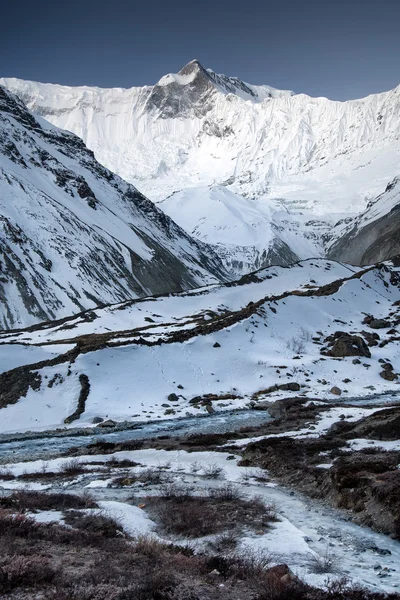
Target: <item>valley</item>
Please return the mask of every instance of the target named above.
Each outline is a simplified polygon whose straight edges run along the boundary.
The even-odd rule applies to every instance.
[[[70,87],[8,78],[0,79],[0,598],[25,600],[399,600],[400,579],[400,271],[399,220],[400,88],[358,100],[335,102],[217,74],[194,60],[150,86],[131,88]]]

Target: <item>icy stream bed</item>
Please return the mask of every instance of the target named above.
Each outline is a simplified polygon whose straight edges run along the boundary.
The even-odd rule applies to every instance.
[[[77,494],[90,493],[106,513],[120,521],[128,535],[147,533],[162,537],[145,509],[140,513],[138,506],[145,497],[159,493],[162,485],[168,483],[188,486],[195,495],[205,493],[209,488],[229,484],[236,486],[246,498],[260,497],[267,503],[275,506],[279,520],[263,531],[242,530],[238,549],[244,551],[248,548],[270,552],[278,563],[284,562],[305,581],[322,587],[328,579],[345,577],[383,592],[394,592],[400,589],[400,542],[352,522],[351,513],[345,513],[279,485],[264,471],[239,466],[240,456],[226,452],[147,449],[116,452],[112,454],[83,455],[73,459],[82,464],[84,471],[73,477],[43,479],[43,473],[60,473],[71,458],[59,456],[72,446],[82,446],[101,439],[112,442],[132,440],[167,435],[183,437],[192,434],[234,431],[246,426],[257,426],[271,420],[267,412],[241,411],[230,413],[221,413],[201,418],[189,418],[171,422],[146,423],[135,429],[84,436],[50,437],[1,443],[0,448],[2,467],[9,475],[7,480],[0,481],[0,494],[7,494],[18,489],[67,492]],[[316,574],[312,559],[316,557],[330,556],[335,566],[331,573]],[[163,470],[163,483],[144,483],[136,476],[148,468]],[[372,400],[377,407],[399,400],[395,396],[383,395]],[[62,515],[47,510],[45,514],[36,514],[39,520],[62,520]],[[115,485],[115,478],[132,476],[132,484],[121,486]],[[200,538],[189,542],[200,550],[204,549],[207,540]],[[210,479],[206,474],[211,465],[220,469],[220,474]],[[114,461],[129,460],[137,466],[121,467]],[[365,404],[365,399],[352,399],[351,404]],[[32,482],[18,477],[32,473]],[[41,473],[42,477],[34,480],[34,473]],[[189,541],[184,539],[172,539],[180,543]]]
[[[241,457],[222,452],[194,452],[144,449],[113,453],[113,459],[134,461],[138,465],[127,470],[132,474],[151,468],[162,469],[165,478],[164,482],[187,486],[196,494],[203,494],[207,489],[230,483],[238,487],[245,497],[261,497],[266,503],[275,505],[279,520],[263,531],[244,530],[239,541],[239,550],[251,549],[271,552],[276,562],[288,564],[293,571],[306,581],[322,587],[328,579],[346,577],[380,591],[395,592],[400,586],[400,543],[384,535],[354,524],[349,516],[320,503],[278,486],[264,471],[238,466]],[[68,481],[58,481],[48,485],[21,482],[19,486],[50,491],[62,491],[77,494],[89,492],[107,514],[119,520],[129,535],[151,533],[164,539],[146,512],[146,503],[141,514],[137,508],[144,497],[159,493],[161,484],[134,483],[126,487],[115,487],[112,482],[118,472],[114,467],[111,473],[107,464],[112,455],[81,456],[77,459],[85,466],[85,472]],[[47,461],[35,461],[9,464],[8,468],[14,475],[47,471],[54,472],[61,468],[68,458],[58,458]],[[336,568],[330,573],[316,574],[312,565],[312,556],[330,556]],[[211,479],[205,475],[210,465],[222,469],[218,477]],[[13,481],[4,482],[3,494],[16,489]],[[201,538],[189,542],[200,550],[204,547],[205,540]],[[53,519],[47,510],[45,515],[38,514],[37,519],[49,521]],[[172,540],[182,543],[190,540],[176,538]],[[53,520],[59,520],[60,516],[55,510]]]

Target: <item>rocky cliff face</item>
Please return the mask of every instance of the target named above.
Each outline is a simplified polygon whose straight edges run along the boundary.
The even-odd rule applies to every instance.
[[[400,178],[396,178],[387,186],[386,191],[368,205],[367,209],[358,217],[338,223],[334,229],[333,233],[335,241],[331,242],[328,253],[331,258],[356,265],[366,265],[390,259],[400,254]]]
[[[6,328],[34,323],[40,320],[57,318],[92,307],[133,297],[177,291],[224,279],[226,274],[219,260],[208,246],[192,239],[158,208],[133,187],[100,165],[78,136],[59,130],[40,118],[36,118],[11,93],[0,87],[0,327]]]

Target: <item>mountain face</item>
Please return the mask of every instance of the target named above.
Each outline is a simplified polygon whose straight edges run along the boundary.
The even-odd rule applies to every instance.
[[[196,117],[201,118],[208,112],[213,110],[216,94],[232,94],[246,100],[261,102],[267,98],[291,96],[291,92],[283,92],[267,86],[251,86],[236,78],[219,75],[211,70],[207,70],[195,59],[188,64],[177,74],[169,74],[165,76],[152,88],[145,105],[146,110],[154,113],[156,117],[164,119]]]
[[[267,86],[253,86],[205,69],[196,61],[192,61],[177,74],[166,75],[154,86],[125,89],[105,89],[85,87],[71,87],[9,79],[0,81],[23,100],[32,111],[60,127],[73,132],[83,139],[101,163],[134,184],[156,202],[173,193],[191,187],[222,185],[241,196],[283,199],[287,207],[312,211],[316,214],[358,212],[364,209],[367,202],[385,189],[388,182],[397,174],[400,145],[400,87],[388,92],[353,101],[339,102],[276,90]]]
[[[306,258],[322,256],[324,251],[320,238],[329,231],[329,223],[299,213],[295,214],[287,209],[282,202],[268,199],[251,199],[245,198],[221,186],[190,188],[175,193],[159,204],[160,208],[194,237],[213,245],[228,271],[237,276],[270,265],[288,265]]]
[[[133,187],[100,165],[81,140],[73,134],[59,130],[42,119],[34,117],[20,101],[0,86],[0,327],[7,328],[31,324],[41,320],[58,318],[106,303],[116,303],[128,298],[178,291],[222,280],[227,277],[221,263],[209,247],[192,239],[167,216]]]
[[[328,253],[330,257],[352,264],[361,265],[371,264],[391,258],[400,254],[400,178],[396,178],[387,186],[386,191],[368,205],[365,211],[355,218],[351,218],[338,223],[332,233],[333,242],[331,242]]]
[[[245,83],[236,78],[217,74],[193,60],[178,73],[165,75],[156,85],[126,89],[105,89],[85,87],[71,87],[9,79],[0,81],[23,100],[34,113],[82,138],[101,163],[136,185],[191,235],[212,244],[227,269],[235,276],[271,264],[285,264],[312,256],[324,256],[337,240],[332,233],[342,233],[341,220],[367,212],[368,203],[381,194],[397,174],[400,149],[400,87],[388,92],[346,102],[337,102]],[[227,222],[220,224],[224,211]]]
[[[343,399],[396,391],[400,367],[399,338],[393,332],[400,319],[400,278],[396,270],[385,265],[358,269],[324,259],[311,259],[289,267],[271,267],[246,276],[239,281],[166,296],[153,297],[96,309],[55,322],[33,326],[27,330],[0,332],[0,432],[52,429],[59,427],[92,426],[103,419],[121,421],[166,419],[250,407],[261,409],[272,398],[289,398],[300,394],[311,399],[333,399],[332,385],[340,388]],[[382,326],[377,335],[373,320]]]

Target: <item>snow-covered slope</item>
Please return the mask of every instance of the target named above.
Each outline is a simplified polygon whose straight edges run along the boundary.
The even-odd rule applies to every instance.
[[[395,178],[387,187],[384,193],[368,204],[367,209],[354,219],[347,219],[338,223],[331,233],[331,238],[329,250],[329,255],[333,258],[354,264],[362,265],[370,264],[400,255],[400,178]]]
[[[382,361],[390,361],[395,373],[400,371],[399,339],[392,331],[400,321],[400,279],[393,270],[385,265],[360,271],[332,261],[315,258],[290,267],[271,267],[245,277],[239,282],[213,286],[165,297],[142,299],[91,311],[66,319],[0,335],[0,365],[10,370],[0,375],[0,431],[55,428],[70,423],[74,426],[90,426],[95,417],[128,420],[162,419],[256,405],[266,398],[304,394],[310,397],[330,398],[332,385],[341,388],[343,398],[399,389],[398,383],[381,377]],[[370,344],[371,357],[354,361],[354,355],[340,359],[321,354],[329,341],[325,339],[338,330],[359,335]],[[366,313],[389,321],[384,328],[379,330],[379,342],[373,336],[377,332],[364,322]]]
[[[249,199],[239,195],[222,186],[214,187],[188,188],[172,195],[159,204],[160,208],[191,235],[205,242],[212,244],[228,270],[237,275],[242,275],[247,272],[271,265],[288,265],[305,258],[322,256],[324,252],[320,238],[330,230],[329,222],[316,219],[309,213],[304,214],[299,211],[289,211],[281,201],[265,199]]]
[[[11,93],[0,87],[0,327],[24,326],[41,320],[58,318],[106,303],[117,302],[129,298],[191,288],[225,278],[223,267],[211,249],[190,237],[131,185],[101,166],[79,138],[72,134],[60,131],[42,119],[37,119]]]
[[[71,87],[10,79],[0,81],[23,100],[32,111],[60,127],[76,133],[94,152],[99,162],[136,185],[154,201],[164,201],[161,207],[192,235],[217,244],[217,250],[228,268],[237,275],[273,263],[289,263],[296,259],[321,255],[327,230],[337,221],[363,212],[371,200],[384,191],[387,185],[399,172],[400,146],[400,86],[391,91],[348,102],[337,102],[262,86],[254,86],[204,68],[197,60],[189,62],[178,74],[166,74],[156,85],[126,89],[105,89],[89,87]]]
[[[192,61],[176,75],[166,75],[154,86],[126,89],[75,88],[10,79],[0,80],[10,89],[19,95],[35,113],[41,115],[58,126],[74,132],[83,139],[101,163],[135,184],[153,200],[161,200],[172,193],[188,187],[224,185],[236,193],[250,197],[282,198],[287,205],[314,210],[315,214],[357,212],[365,208],[366,201],[384,190],[388,182],[397,174],[400,148],[400,87],[388,92],[353,101],[339,102],[276,90],[263,86],[251,86],[236,79],[217,75],[205,69],[196,61]]]

